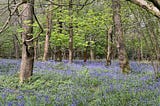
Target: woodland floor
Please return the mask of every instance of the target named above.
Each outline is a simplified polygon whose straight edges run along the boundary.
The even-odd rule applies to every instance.
[[[68,61],[58,62],[52,60],[45,62],[36,61],[34,65],[34,74],[29,81],[22,84],[19,83],[18,75],[20,63],[20,60],[0,59],[0,106],[7,106],[5,105],[12,106],[160,106],[160,79],[154,79],[154,73],[152,65],[148,63],[138,63],[134,61],[130,61],[130,65],[132,70],[132,73],[128,75],[123,75],[120,71],[120,69],[117,61],[112,61],[112,66],[105,66],[105,61],[95,61],[93,62],[89,61],[83,64],[83,61],[79,60],[74,61],[73,64],[68,64]]]

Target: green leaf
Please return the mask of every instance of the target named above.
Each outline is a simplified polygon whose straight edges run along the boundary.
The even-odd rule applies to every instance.
[[[24,29],[23,28],[19,28],[18,30],[17,28],[17,32],[22,33],[20,32],[24,32]]]

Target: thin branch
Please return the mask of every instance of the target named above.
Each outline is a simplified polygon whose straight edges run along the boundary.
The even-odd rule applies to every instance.
[[[72,3],[71,5],[80,6],[84,7],[85,6],[93,3],[95,0],[90,1],[92,2],[86,3],[89,1],[87,0],[86,0],[84,4],[76,4]],[[61,6],[69,6],[69,4],[59,4],[52,2],[54,1],[49,1],[52,5]]]
[[[151,2],[160,10],[160,0],[147,0]]]
[[[0,10],[3,10],[7,8],[8,6],[7,4],[7,6],[0,8]]]
[[[8,5],[7,6],[9,13],[10,18],[11,17],[11,13],[12,13],[10,8],[10,4],[9,1],[11,0],[8,0]]]
[[[4,16],[2,15],[7,12],[8,9],[7,8],[3,8],[5,9],[1,12],[0,16]]]
[[[25,40],[25,42],[31,42],[39,37],[42,32],[43,34],[43,29],[34,11],[33,13],[34,17],[40,29],[40,31],[41,32],[37,33],[36,37],[32,38],[28,40]]]
[[[19,40],[17,35],[15,33],[14,35],[15,37],[18,42],[19,45],[21,45],[20,42],[20,40]]]
[[[9,27],[8,26],[8,25],[11,19],[11,18],[14,14],[19,6],[23,4],[25,2],[21,2],[17,4],[16,5],[14,9],[12,13],[11,11],[9,18],[8,16],[7,20],[3,26],[0,31],[0,34]]]
[[[89,1],[87,0],[85,2],[79,10],[81,10],[86,6],[92,4],[95,0],[90,1],[92,2],[86,3]]]

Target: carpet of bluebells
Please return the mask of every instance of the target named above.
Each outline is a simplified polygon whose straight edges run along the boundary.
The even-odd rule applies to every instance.
[[[34,65],[34,74],[29,81],[23,84],[19,83],[18,75],[19,71],[20,64],[21,60],[0,59],[0,106],[160,106],[160,80],[154,78],[154,73],[152,65],[148,63],[139,63],[130,61],[130,65],[132,70],[132,73],[128,75],[123,75],[120,71],[119,65],[117,61],[113,61],[111,66],[105,66],[105,61],[95,61],[93,62],[89,61],[85,63],[83,61],[79,60],[74,61],[72,64],[68,64],[68,61],[58,62],[52,60],[45,62],[36,61]]]

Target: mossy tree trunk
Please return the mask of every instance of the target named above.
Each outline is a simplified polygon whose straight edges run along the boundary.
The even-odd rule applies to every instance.
[[[121,22],[120,7],[121,9],[120,0],[112,0],[113,15],[114,29],[115,27],[114,32],[114,33],[117,39],[117,45],[118,53],[119,63],[121,70],[123,73],[128,73],[126,74],[130,73],[130,69],[129,62],[125,47],[124,38],[122,27]]]
[[[29,40],[33,38],[33,20],[34,4],[34,0],[29,0],[29,1],[24,3],[23,6],[23,11],[21,15],[22,17],[22,27],[24,31],[22,33],[22,43],[23,41],[22,50],[22,59],[20,69],[20,82],[24,82],[24,81],[29,79],[32,76],[33,72],[34,56],[34,46],[33,41],[28,42],[25,40]]]

